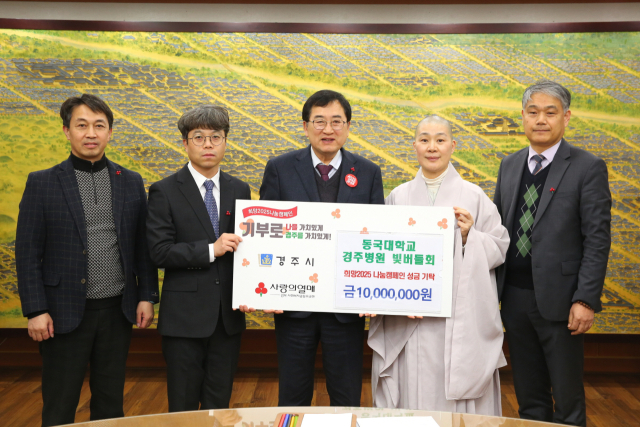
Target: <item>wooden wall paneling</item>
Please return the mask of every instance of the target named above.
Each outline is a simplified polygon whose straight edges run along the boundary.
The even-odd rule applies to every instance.
[[[585,372],[612,373],[627,373],[640,374],[640,335],[602,334],[586,334],[585,339]],[[268,370],[277,368],[277,356],[274,330],[246,330],[243,336],[239,365],[239,369],[264,369]],[[38,344],[29,338],[25,329],[0,329],[0,367],[32,367],[42,365],[38,349]],[[161,338],[156,330],[136,330],[133,333],[127,366],[132,367],[164,367],[165,363],[161,350]],[[364,342],[364,366],[367,370],[371,367],[372,351]],[[321,346],[316,356],[316,368],[322,368]],[[508,346],[505,342],[504,348],[505,354],[509,360]],[[509,371],[510,365],[502,370]]]

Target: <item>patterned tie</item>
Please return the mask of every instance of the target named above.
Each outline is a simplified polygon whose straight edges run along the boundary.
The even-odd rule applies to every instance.
[[[332,165],[328,165],[318,164],[316,167],[320,173],[322,178],[325,182],[329,180],[329,174],[333,167]]]
[[[204,199],[205,205],[209,215],[213,227],[217,239],[219,236],[219,222],[217,206],[212,190],[214,186],[213,181],[209,180],[205,180],[204,184],[206,191]]]
[[[541,155],[537,155],[537,154],[533,156],[530,158],[536,162],[536,164],[532,173],[534,175],[536,175],[542,168],[542,161],[545,160],[545,157]]]

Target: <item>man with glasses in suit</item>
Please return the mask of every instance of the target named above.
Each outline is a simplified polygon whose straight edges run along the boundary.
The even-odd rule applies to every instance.
[[[189,163],[176,173],[152,185],[149,194],[149,211],[147,223],[147,233],[152,260],[160,267],[165,269],[158,328],[161,335],[163,352],[167,365],[167,386],[170,412],[224,408],[228,407],[239,356],[241,335],[245,327],[244,313],[232,310],[233,268],[234,253],[242,239],[234,234],[235,204],[236,199],[251,199],[249,185],[220,170],[220,163],[224,157],[230,124],[227,110],[219,106],[203,105],[186,112],[178,121]]]
[[[351,121],[351,106],[342,94],[329,90],[322,90],[312,95],[305,103],[302,111],[303,129],[310,142],[308,147],[287,153],[272,159],[267,163],[260,191],[260,200],[342,203],[384,204],[381,170],[379,166],[366,159],[342,148],[348,138]],[[310,406],[313,395],[315,358],[318,342],[322,343],[323,364],[331,406],[359,406],[362,386],[364,327],[364,318],[354,314],[296,312],[275,313],[275,324],[279,370],[279,406]]]

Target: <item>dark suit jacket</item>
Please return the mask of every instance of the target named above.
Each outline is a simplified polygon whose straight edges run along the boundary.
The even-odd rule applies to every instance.
[[[321,202],[317,186],[311,154],[311,146],[302,149],[287,153],[270,160],[266,166],[260,191],[260,200],[266,200],[312,202]],[[351,153],[341,148],[342,155],[341,172],[337,203],[384,204],[384,194],[380,167],[372,162],[358,155]],[[358,319],[357,315],[335,313],[338,320],[342,322],[354,321]],[[357,186],[352,188],[346,184],[345,177],[348,173],[356,176],[358,180]],[[285,315],[302,318],[308,317],[311,313],[288,311]]]
[[[548,320],[567,321],[572,303],[579,300],[588,304],[597,312],[602,310],[600,299],[604,282],[611,241],[610,228],[612,198],[609,190],[607,166],[604,161],[584,150],[570,145],[563,139],[552,162],[536,214],[531,236],[532,246],[532,272],[537,305],[542,316]],[[503,159],[499,171],[494,200],[501,215],[505,227],[511,234],[519,205],[518,192],[528,156],[528,147]],[[498,290],[500,297],[504,288],[506,263],[497,269]]]
[[[245,318],[242,312],[232,310],[233,270],[233,252],[227,252],[210,264],[208,245],[217,240],[201,194],[187,165],[176,173],[152,185],[149,192],[149,212],[147,222],[147,233],[151,257],[157,266],[165,269],[158,328],[161,335],[194,338],[209,337],[214,333],[221,309],[225,330],[230,335],[242,332],[245,328]],[[235,200],[251,198],[249,185],[220,170],[220,204],[219,233],[234,233],[235,215]]]
[[[69,159],[49,169],[30,173],[20,206],[16,238],[16,265],[19,291],[24,315],[47,310],[53,319],[55,333],[65,333],[73,331],[82,320],[86,298],[86,279],[88,274],[87,235],[83,206],[72,162]],[[158,272],[149,257],[145,229],[147,206],[146,194],[141,176],[108,160],[107,165],[111,181],[113,213],[125,279],[125,286],[122,304],[123,313],[131,323],[136,323],[136,309],[139,301],[158,301]]]

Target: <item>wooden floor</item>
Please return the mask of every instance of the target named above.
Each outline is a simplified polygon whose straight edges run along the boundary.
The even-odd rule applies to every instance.
[[[585,379],[587,403],[588,425],[594,427],[617,427],[640,426],[640,376],[632,375],[606,375],[586,374]],[[40,390],[40,370],[36,368],[0,368],[0,418],[2,427],[35,427],[40,425],[40,414],[42,406]],[[127,373],[124,410],[126,416],[140,415],[167,412],[166,383],[165,369],[129,369]],[[260,407],[277,405],[278,385],[277,376],[274,370],[264,371],[244,371],[237,374],[231,401],[231,407]],[[517,406],[511,375],[504,372],[501,376],[503,416],[517,417]],[[316,386],[312,404],[316,406],[330,406],[324,376],[319,372],[316,376]],[[89,421],[89,406],[90,394],[87,380],[85,380],[75,422]],[[366,378],[363,385],[362,406],[371,406],[370,378]]]

